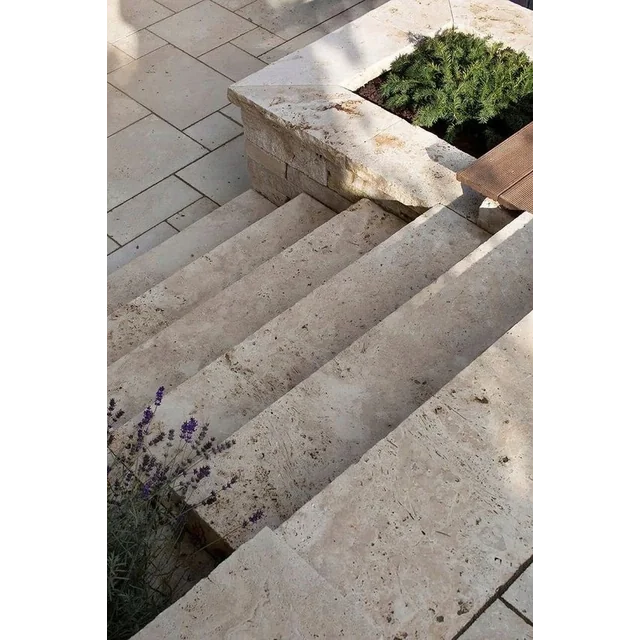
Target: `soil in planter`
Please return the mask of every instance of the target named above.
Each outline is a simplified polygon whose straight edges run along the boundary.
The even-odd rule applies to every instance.
[[[476,122],[467,123],[453,140],[452,145],[476,158],[481,156],[501,142],[511,136],[517,130],[512,130],[502,122],[496,119],[487,123],[499,135],[488,145],[485,133],[487,125],[482,125]],[[384,99],[380,93],[380,87],[384,81],[387,74],[386,73],[374,79],[355,91],[360,96],[411,123],[415,114],[416,109],[395,109],[386,107]],[[448,125],[443,122],[436,122],[433,126],[425,129],[443,139]]]

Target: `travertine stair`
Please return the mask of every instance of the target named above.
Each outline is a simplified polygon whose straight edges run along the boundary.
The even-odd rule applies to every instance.
[[[138,640],[167,640],[178,636],[258,639],[276,637],[371,639],[375,638],[440,639],[456,637],[467,627],[460,639],[532,638],[532,627],[514,612],[532,550],[532,314],[527,315],[337,478],[274,531],[265,527],[188,593],[134,637]]]
[[[234,433],[236,445],[215,463],[210,478],[201,484],[201,492],[193,496],[194,503],[233,476],[238,476],[243,492],[229,492],[210,506],[196,509],[204,522],[236,548],[255,532],[240,526],[244,515],[259,506],[266,513],[262,523],[274,529],[354,462],[532,310],[532,215],[524,213],[498,233],[299,384]],[[211,377],[212,388],[219,388],[221,377]],[[209,420],[215,432],[220,423]]]

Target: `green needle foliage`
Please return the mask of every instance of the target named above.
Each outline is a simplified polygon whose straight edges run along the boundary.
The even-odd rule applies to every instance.
[[[444,138],[451,143],[466,130],[481,131],[488,149],[492,147],[533,120],[533,65],[527,56],[489,40],[448,28],[434,37],[421,40],[414,52],[400,56],[392,64],[380,88],[386,107],[392,110],[406,110],[413,114],[412,123],[427,128],[437,126],[446,127]]]

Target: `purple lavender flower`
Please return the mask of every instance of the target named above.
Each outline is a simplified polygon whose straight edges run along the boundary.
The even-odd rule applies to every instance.
[[[164,386],[160,386],[162,387],[159,387],[156,393],[155,400],[155,407],[160,406],[161,403],[163,398],[165,389]]]
[[[175,430],[174,429],[170,429],[168,432],[168,433],[167,437],[170,442],[174,440],[175,432]]]
[[[211,470],[209,465],[205,465],[193,471],[193,475],[196,483],[210,475],[210,470]]]
[[[197,421],[192,417],[188,421],[184,422],[181,427],[180,438],[186,442],[191,443],[194,432],[198,425]]]

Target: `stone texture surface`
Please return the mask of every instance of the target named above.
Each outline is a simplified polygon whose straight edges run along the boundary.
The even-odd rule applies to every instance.
[[[249,75],[263,68],[265,63],[230,43],[227,43],[198,58],[206,64],[221,73],[235,81],[240,80]]]
[[[172,236],[176,234],[176,230],[164,222],[145,232],[116,251],[109,254],[107,261],[107,273],[111,276],[117,271],[126,266],[137,258],[143,255],[159,245]]]
[[[531,565],[516,581],[507,591],[502,597],[513,606],[530,620],[533,621],[533,565]]]
[[[246,167],[246,160],[244,146],[244,136],[242,135],[227,143],[180,171],[177,175],[198,190],[219,204],[225,203],[251,187]]]
[[[467,631],[460,636],[460,640],[533,640],[533,627],[529,626],[525,621],[510,610],[502,602],[498,601],[492,604],[472,625]]]
[[[352,595],[385,631],[385,637],[414,628],[411,638],[452,638],[532,554],[532,314],[527,315],[357,462],[278,529],[284,540],[344,594]]]
[[[164,18],[173,14],[170,10],[153,0],[107,0],[107,40],[112,43]]]
[[[113,84],[179,129],[183,129],[226,105],[228,101],[226,93],[231,80],[169,44],[131,63],[109,75],[108,79]]]
[[[275,206],[257,193],[250,190],[206,216],[178,234],[167,243],[159,246],[110,277],[107,282],[108,302],[108,314],[141,294],[193,260],[203,255],[215,247],[273,210]]]
[[[220,113],[216,112],[184,130],[184,132],[204,146],[211,150],[213,150],[228,142],[242,133],[242,127]]]
[[[111,85],[107,85],[107,135],[109,136],[144,117],[150,113],[148,110],[133,100]]]
[[[145,230],[158,224],[197,200],[202,196],[186,184],[173,176],[169,177],[131,199],[124,204],[111,210],[107,215],[107,231],[109,235],[122,245],[134,238],[142,234]]]
[[[386,318],[235,433],[237,443],[215,467],[210,482],[223,483],[232,475],[238,475],[246,493],[218,499],[214,508],[200,507],[197,512],[216,534],[229,532],[227,540],[235,548],[251,535],[245,530],[237,530],[237,514],[251,508],[243,501],[258,502],[265,511],[264,526],[278,526],[450,380],[532,309],[532,217],[525,214],[492,238]],[[222,422],[206,414],[199,417],[217,427]],[[246,361],[250,369],[259,364],[258,353]],[[228,355],[234,364],[237,348]]]
[[[257,57],[282,44],[285,40],[259,27],[236,38],[232,42],[233,44],[250,54]]]
[[[476,224],[491,234],[495,233],[511,222],[518,213],[514,211],[508,211],[496,202],[488,198],[485,198],[479,208]]]
[[[214,3],[205,0],[170,17],[152,26],[148,29],[192,56],[197,57],[239,36],[255,27],[253,23]]]
[[[107,73],[108,73],[134,60],[133,58],[127,54],[111,44],[107,43]]]
[[[159,332],[206,300],[215,297],[227,287],[246,276],[263,263],[270,260],[334,216],[333,212],[305,195],[301,195],[293,201],[261,219],[216,247],[211,251],[190,263],[157,285],[115,312],[108,318],[108,361],[113,362]],[[189,337],[189,327],[196,325],[192,319],[183,328],[180,344],[173,348],[183,348]],[[253,276],[254,283],[266,287],[268,283],[259,281],[274,267],[271,263],[260,272],[261,276]],[[208,325],[215,322],[211,316],[204,319],[203,329],[206,335]],[[252,303],[247,301],[243,313],[252,313],[255,307]],[[214,307],[213,313],[231,313],[230,308],[216,311]],[[143,366],[141,373],[143,378],[148,377]],[[201,351],[195,360],[206,356]],[[231,332],[238,331],[241,327],[232,327]],[[224,304],[237,304],[227,300]]]
[[[198,200],[167,219],[168,223],[179,231],[183,230],[190,225],[199,220],[217,208],[216,204],[205,196]]]
[[[286,40],[287,40],[328,19],[356,4],[359,0],[326,0],[322,2],[292,3],[287,0],[259,0],[239,10],[238,14],[250,19],[255,23]]]
[[[109,397],[114,397],[129,416],[145,408],[148,397],[161,385],[170,390],[211,363],[206,373],[209,377],[218,357],[226,375],[242,373],[247,383],[253,384],[255,396],[266,372],[268,376],[267,386],[273,391],[297,383],[331,347],[315,339],[307,326],[295,334],[281,326],[282,330],[274,335],[274,323],[268,323],[306,296],[399,229],[401,223],[371,204],[363,205],[334,217],[333,212],[320,209],[315,203],[317,223],[330,217],[326,222],[213,297],[209,298],[109,368]],[[225,353],[246,339],[263,356],[262,365],[254,362],[253,366]],[[166,408],[156,414],[154,421],[157,426],[171,414],[174,401],[166,400]],[[211,434],[220,439],[228,422],[218,422],[211,425]],[[224,375],[219,383],[206,393],[217,395],[228,389]],[[245,399],[244,414],[248,413],[257,401]],[[300,324],[302,309],[290,315],[296,319],[293,326]],[[228,411],[228,403],[221,401],[219,409]],[[268,357],[265,350],[274,350],[273,357]],[[155,357],[158,352],[164,353],[162,360]],[[239,396],[241,386],[237,386],[234,395]],[[337,333],[339,327],[333,326],[331,334]],[[337,338],[345,340],[345,331]],[[234,420],[243,419],[241,412]],[[284,206],[293,209],[293,202]]]
[[[258,147],[246,139],[245,145],[247,156],[250,159],[255,163],[260,165],[270,172],[283,179],[286,179],[286,174],[287,166],[285,162],[271,155],[259,147]]]
[[[108,209],[112,209],[128,200],[145,189],[159,182],[171,174],[205,154],[207,150],[156,116],[151,114],[109,137],[108,142]]]
[[[220,565],[181,599],[166,610],[135,636],[133,640],[174,640],[178,638],[234,640],[263,640],[277,638],[296,640],[354,638],[380,639],[380,635],[369,619],[350,599],[343,596],[323,579],[271,531],[265,528],[259,535]]]
[[[145,29],[143,29],[117,41],[115,46],[126,53],[134,59],[139,58],[167,44],[166,41]]]
[[[107,240],[107,254],[111,253],[119,248],[119,245],[112,239],[108,237]]]

